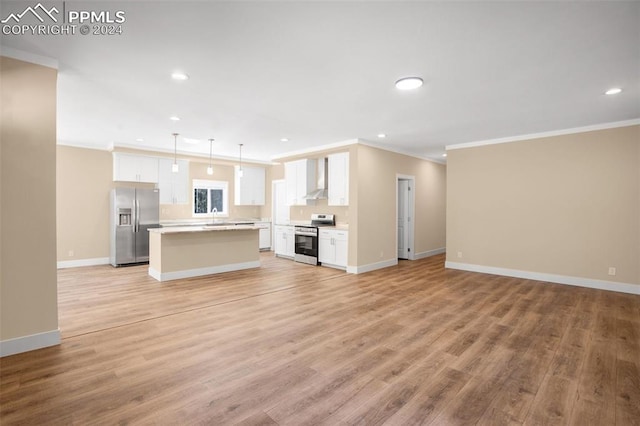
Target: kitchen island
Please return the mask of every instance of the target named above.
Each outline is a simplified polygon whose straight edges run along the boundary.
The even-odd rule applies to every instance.
[[[165,281],[213,274],[232,271],[259,267],[259,226],[251,225],[221,225],[217,224],[212,226],[189,226],[149,229],[149,275],[159,281]]]

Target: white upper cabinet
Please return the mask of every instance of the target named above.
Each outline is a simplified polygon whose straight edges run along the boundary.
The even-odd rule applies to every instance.
[[[125,153],[113,152],[113,181],[120,181],[157,183],[158,179],[159,165],[158,158]]]
[[[344,152],[342,153],[332,154],[328,155],[328,206],[345,206],[349,205],[349,152]]]
[[[317,160],[302,159],[285,163],[285,171],[286,193],[287,205],[305,205],[313,203],[315,201],[305,199],[305,196],[314,190],[317,184],[315,180],[316,174],[316,168]]]
[[[175,160],[167,158],[159,158],[158,188],[159,190],[160,204],[189,204],[190,200],[189,163],[187,160],[177,160],[179,171],[176,173],[172,172],[172,167]]]
[[[234,195],[234,205],[265,205],[265,167],[246,166],[242,166],[243,176],[239,177],[239,166],[235,166]]]

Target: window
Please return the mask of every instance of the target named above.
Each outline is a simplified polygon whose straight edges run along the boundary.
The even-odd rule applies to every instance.
[[[212,217],[215,208],[215,216],[228,216],[228,182],[224,181],[198,180],[193,180],[193,217]]]

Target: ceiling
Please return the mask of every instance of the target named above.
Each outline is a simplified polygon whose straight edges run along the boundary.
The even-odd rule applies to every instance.
[[[226,2],[201,1],[42,2],[62,10],[125,11],[122,35],[2,35],[2,46],[58,60],[58,143],[103,148],[117,145],[173,152],[173,132],[179,132],[178,151],[209,155],[209,138],[214,138],[214,155],[235,157],[242,142],[244,158],[267,161],[280,155],[358,138],[392,150],[441,161],[445,146],[640,118],[640,2],[461,2],[345,1],[323,2],[296,1]],[[393,82],[404,76],[421,76],[426,84],[415,91],[398,91]],[[2,19],[38,1],[14,2],[2,0]],[[188,81],[173,81],[169,75],[178,69],[189,75]],[[604,95],[611,86],[624,89],[619,95]],[[168,120],[173,114],[181,118],[179,122]],[[187,143],[185,137],[202,142]]]

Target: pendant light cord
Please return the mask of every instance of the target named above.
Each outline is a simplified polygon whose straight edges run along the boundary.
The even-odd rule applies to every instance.
[[[214,140],[213,138],[211,139],[209,139],[210,143],[210,158],[209,167],[212,168],[212,144]]]
[[[173,133],[174,139],[174,164],[177,164],[177,136],[180,134],[176,133]]]

